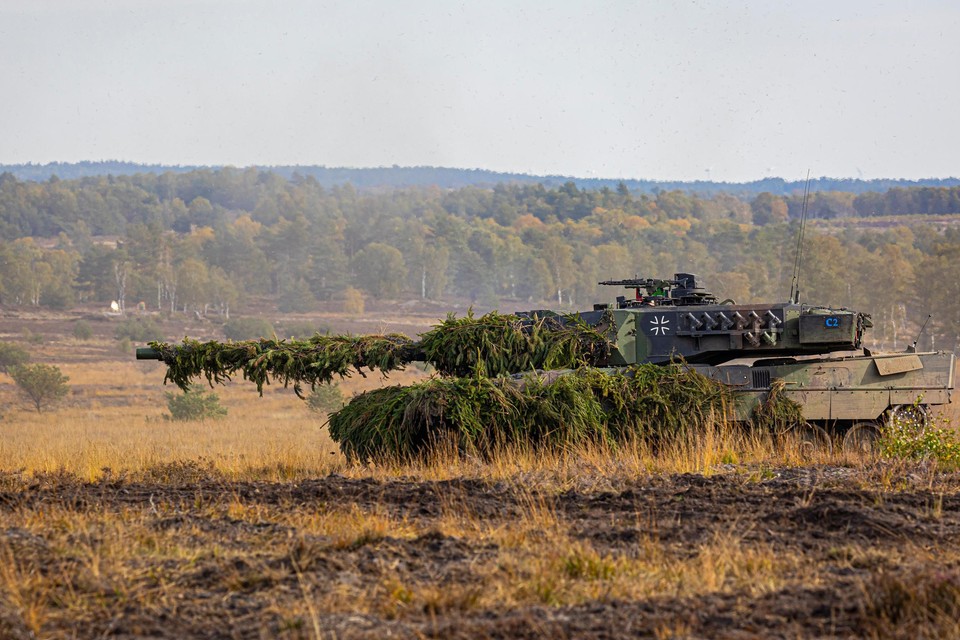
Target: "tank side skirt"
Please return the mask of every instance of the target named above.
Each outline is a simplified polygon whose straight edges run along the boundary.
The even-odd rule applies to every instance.
[[[925,405],[944,405],[950,401],[954,384],[955,355],[942,353],[918,354],[924,365],[922,369],[884,376],[879,375],[875,365],[876,358],[868,356],[852,358],[832,362],[811,361],[763,366],[736,366],[732,367],[693,365],[703,374],[730,384],[733,389],[735,400],[734,412],[736,420],[749,420],[754,407],[766,397],[769,386],[756,386],[757,374],[762,373],[759,378],[768,380],[783,379],[786,384],[784,391],[785,396],[801,404],[805,418],[820,421],[835,421],[878,420],[889,407],[916,402],[920,398]]]

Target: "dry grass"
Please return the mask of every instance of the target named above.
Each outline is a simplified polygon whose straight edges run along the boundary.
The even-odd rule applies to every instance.
[[[256,600],[257,625],[280,637],[329,637],[320,631],[336,615],[363,615],[388,622],[544,607],[559,609],[597,603],[732,596],[751,599],[825,586],[830,572],[885,568],[857,581],[862,609],[873,637],[931,637],[955,631],[960,598],[956,573],[919,568],[906,576],[894,568],[926,562],[950,568],[960,561],[957,547],[935,551],[911,543],[874,549],[856,542],[813,555],[802,548],[752,540],[751,531],[733,520],[694,545],[661,537],[644,514],[635,514],[636,540],[622,546],[597,546],[557,504],[556,497],[514,486],[517,512],[503,517],[479,516],[468,493],[445,495],[435,517],[403,517],[393,506],[271,501],[225,493],[181,502],[161,499],[147,507],[125,506],[90,509],[59,503],[4,511],[0,525],[0,632],[60,636],[63,629],[84,628],[149,635],[162,628],[161,616],[181,615],[207,631],[243,623],[245,612],[235,610],[236,618],[220,619],[222,611]],[[685,629],[683,619],[662,621],[662,631]],[[209,599],[231,605],[226,609],[205,608]]]
[[[139,415],[128,407],[118,410],[91,410],[80,413],[61,411],[41,415],[23,414],[15,420],[5,419],[2,427],[3,437],[0,441],[0,456],[6,469],[21,469],[29,473],[48,472],[63,469],[87,480],[94,480],[102,476],[105,469],[121,472],[137,471],[179,460],[209,460],[221,471],[230,476],[288,478],[303,474],[317,474],[333,468],[337,450],[315,417],[304,408],[299,411],[285,410],[286,416],[273,422],[261,417],[228,418],[216,423],[172,422],[162,419],[160,410],[140,407]]]
[[[563,488],[582,483],[583,478],[635,478],[652,474],[691,473],[711,474],[731,466],[776,467],[817,464],[856,465],[866,461],[841,451],[811,450],[792,436],[750,433],[721,423],[656,450],[641,441],[615,446],[598,444],[548,452],[520,447],[505,450],[485,460],[446,451],[422,461],[385,461],[361,466],[348,464],[326,432],[322,416],[312,413],[289,391],[267,391],[263,398],[238,383],[217,390],[229,412],[227,419],[203,422],[175,422],[164,419],[165,399],[153,397],[143,403],[114,406],[93,403],[86,408],[64,408],[40,414],[23,409],[0,420],[2,469],[36,473],[64,470],[92,482],[109,470],[113,473],[136,472],[170,462],[201,459],[229,478],[287,480],[326,475],[332,472],[381,479],[402,476],[433,480],[467,477],[505,480],[523,474]]]
[[[96,480],[108,469],[115,473],[140,471],[164,463],[186,460],[211,461],[215,468],[228,476],[280,480],[319,475],[341,468],[345,463],[324,429],[324,416],[313,413],[288,389],[268,387],[261,398],[252,386],[239,381],[214,389],[229,412],[225,419],[211,422],[173,422],[163,418],[167,412],[165,392],[180,393],[175,387],[162,385],[163,369],[159,364],[128,362],[81,363],[61,366],[70,379],[71,396],[65,404],[38,415],[21,402],[10,377],[0,374],[0,399],[7,401],[0,424],[0,458],[3,469],[37,473],[62,469],[88,480]],[[341,386],[347,396],[386,383],[377,376],[346,380]],[[401,385],[424,375],[414,370],[396,373],[388,382]]]

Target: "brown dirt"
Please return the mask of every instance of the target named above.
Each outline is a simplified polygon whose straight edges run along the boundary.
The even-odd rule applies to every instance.
[[[159,469],[154,477],[82,483],[70,476],[0,477],[0,549],[10,549],[21,571],[64,576],[73,581],[47,596],[54,603],[70,594],[86,594],[98,605],[48,614],[41,625],[43,637],[72,637],[79,627],[84,637],[232,638],[315,637],[336,638],[576,638],[705,637],[714,638],[909,637],[881,619],[888,612],[881,597],[868,591],[879,575],[906,584],[944,574],[955,585],[960,554],[960,477],[939,475],[934,485],[923,470],[902,475],[889,487],[889,469],[810,468],[771,470],[731,469],[714,476],[682,475],[633,480],[602,487],[584,485],[563,490],[538,489],[536,478],[518,478],[510,483],[475,480],[436,481],[353,479],[337,475],[295,483],[228,482],[193,464]],[[777,557],[798,557],[817,579],[787,577],[783,585],[764,591],[732,586],[699,593],[628,599],[599,597],[576,603],[464,604],[352,612],[351,603],[334,597],[338,589],[373,595],[387,583],[455,590],[483,584],[504,550],[495,540],[444,533],[443,519],[452,506],[494,529],[530,517],[530,502],[546,504],[572,542],[591,546],[600,556],[629,557],[646,541],[662,549],[666,559],[688,559],[717,537],[735,536],[743,549],[763,549]],[[167,553],[124,556],[122,566],[93,577],[76,569],[99,534],[95,526],[79,535],[85,544],[61,533],[63,517],[110,514],[159,536],[173,536],[186,548],[218,551],[183,556]],[[350,507],[392,518],[414,533],[362,536],[346,544],[268,514],[303,510],[321,514]],[[0,595],[0,637],[30,637],[13,597]],[[141,600],[116,587],[120,575],[154,597]],[[302,610],[307,600],[319,602],[312,614]],[[11,522],[31,521],[43,523],[28,528]],[[164,585],[166,597],[156,596],[156,584]]]

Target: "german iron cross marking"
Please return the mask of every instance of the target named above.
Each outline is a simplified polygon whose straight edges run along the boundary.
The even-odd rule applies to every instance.
[[[658,316],[660,317],[655,317],[649,322],[652,326],[652,331],[654,335],[666,335],[671,328],[665,325],[669,325],[669,320],[664,316]]]

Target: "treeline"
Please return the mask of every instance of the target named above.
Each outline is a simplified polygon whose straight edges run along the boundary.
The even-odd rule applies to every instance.
[[[722,297],[740,301],[785,299],[789,289],[801,197],[764,193],[748,200],[721,193],[706,198],[678,190],[636,195],[624,183],[613,188],[581,189],[571,182],[558,186],[505,184],[487,188],[418,188],[360,191],[349,185],[326,188],[310,177],[281,175],[252,169],[200,170],[187,172],[24,182],[9,174],[0,175],[0,305],[68,307],[77,303],[116,301],[125,310],[142,302],[148,310],[228,315],[239,310],[250,296],[271,297],[283,311],[309,312],[321,300],[365,296],[394,299],[465,300],[487,310],[505,304],[581,308],[622,292],[599,289],[597,281],[636,275],[670,275],[679,270],[697,273]],[[807,234],[802,286],[804,300],[873,311],[877,325],[874,337],[887,347],[901,346],[927,313],[933,313],[938,346],[954,346],[960,325],[960,234],[916,224],[877,231],[842,231],[840,235]],[[901,202],[903,214],[938,213],[944,202],[957,202],[958,189],[891,189],[877,202]],[[811,216],[832,217],[857,214],[863,195],[830,192],[813,194],[808,203]]]
[[[541,176],[476,169],[463,169],[431,166],[358,168],[309,165],[262,166],[260,169],[291,179],[295,176],[311,177],[325,188],[350,184],[359,190],[435,186],[447,189],[455,189],[467,186],[491,187],[500,183],[537,184],[553,187],[572,182],[582,189],[616,188],[621,182],[634,193],[656,194],[661,191],[681,190],[708,196],[723,193],[749,198],[765,192],[785,196],[804,190],[804,181],[792,181],[771,177],[743,183],[718,182],[709,180],[687,181],[669,181],[603,178],[587,178],[555,175]],[[54,177],[65,180],[104,176],[127,176],[141,174],[183,173],[201,170],[198,166],[151,165],[117,161],[63,163],[0,165],[0,173],[8,172],[21,180],[42,182]],[[960,186],[959,178],[933,178],[916,180],[835,178],[821,177],[810,180],[814,192],[836,191],[857,194],[869,192],[884,192],[892,188]],[[217,171],[224,167],[210,167]]]
[[[282,218],[341,219],[348,224],[366,218],[363,209],[371,207],[403,217],[439,211],[462,218],[488,218],[507,227],[526,215],[545,223],[583,220],[598,210],[616,210],[654,222],[665,218],[703,221],[728,220],[763,225],[800,217],[804,200],[800,191],[784,197],[767,192],[746,199],[722,193],[707,197],[680,190],[660,191],[655,194],[637,194],[621,181],[615,188],[580,189],[572,181],[553,188],[540,184],[498,184],[491,188],[469,187],[441,190],[436,187],[359,191],[349,184],[326,189],[311,177],[294,175],[289,181],[278,174],[254,169],[203,169],[184,173],[142,174],[130,176],[101,176],[68,181],[52,178],[44,182],[21,181],[10,173],[0,174],[0,238],[8,240],[24,237],[53,237],[62,232],[72,238],[124,234],[128,225],[137,224],[184,233],[195,227],[213,227],[247,213],[253,221],[270,226]],[[960,213],[960,187],[893,188],[883,193],[812,192],[807,201],[808,216],[815,218],[917,214],[938,215]]]

